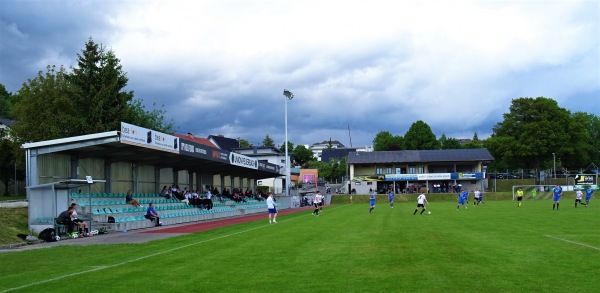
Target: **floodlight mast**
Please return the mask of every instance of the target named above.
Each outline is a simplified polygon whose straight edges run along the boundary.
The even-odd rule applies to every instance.
[[[285,180],[285,184],[284,188],[286,197],[290,195],[289,193],[290,179],[290,165],[288,153],[288,128],[287,124],[288,120],[287,116],[287,107],[288,101],[292,100],[294,96],[294,94],[290,91],[284,88],[283,95],[286,97],[285,102],[285,143]]]

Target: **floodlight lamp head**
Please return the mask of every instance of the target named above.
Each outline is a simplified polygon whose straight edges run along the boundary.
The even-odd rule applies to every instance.
[[[284,97],[285,96],[290,100],[292,100],[294,96],[294,95],[291,91],[287,90],[284,90],[283,93]]]

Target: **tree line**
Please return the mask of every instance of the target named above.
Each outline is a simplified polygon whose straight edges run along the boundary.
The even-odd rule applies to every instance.
[[[557,168],[572,169],[586,168],[594,163],[598,164],[600,160],[600,118],[593,114],[582,112],[572,112],[559,106],[554,99],[543,97],[522,97],[513,99],[508,113],[503,114],[503,121],[497,123],[493,128],[492,134],[489,138],[480,140],[475,132],[472,139],[464,144],[455,138],[449,138],[443,133],[438,140],[427,123],[420,120],[412,124],[404,136],[395,135],[387,131],[380,131],[373,140],[374,151],[411,150],[432,150],[487,148],[495,159],[488,168],[493,171],[522,169],[539,170],[552,168],[556,157]]]

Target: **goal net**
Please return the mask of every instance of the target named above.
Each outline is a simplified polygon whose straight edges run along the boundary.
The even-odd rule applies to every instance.
[[[517,192],[520,188],[523,192],[523,200],[530,199],[534,200],[541,199],[550,199],[553,195],[553,189],[556,185],[514,185],[512,188],[512,196],[515,201],[517,197]]]

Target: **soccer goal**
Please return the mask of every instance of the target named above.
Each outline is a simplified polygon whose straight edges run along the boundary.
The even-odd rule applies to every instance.
[[[516,200],[517,192],[520,188],[523,192],[523,199],[530,199],[534,200],[539,199],[547,199],[552,197],[553,193],[553,189],[556,185],[514,185],[512,188],[512,192],[513,200]]]

